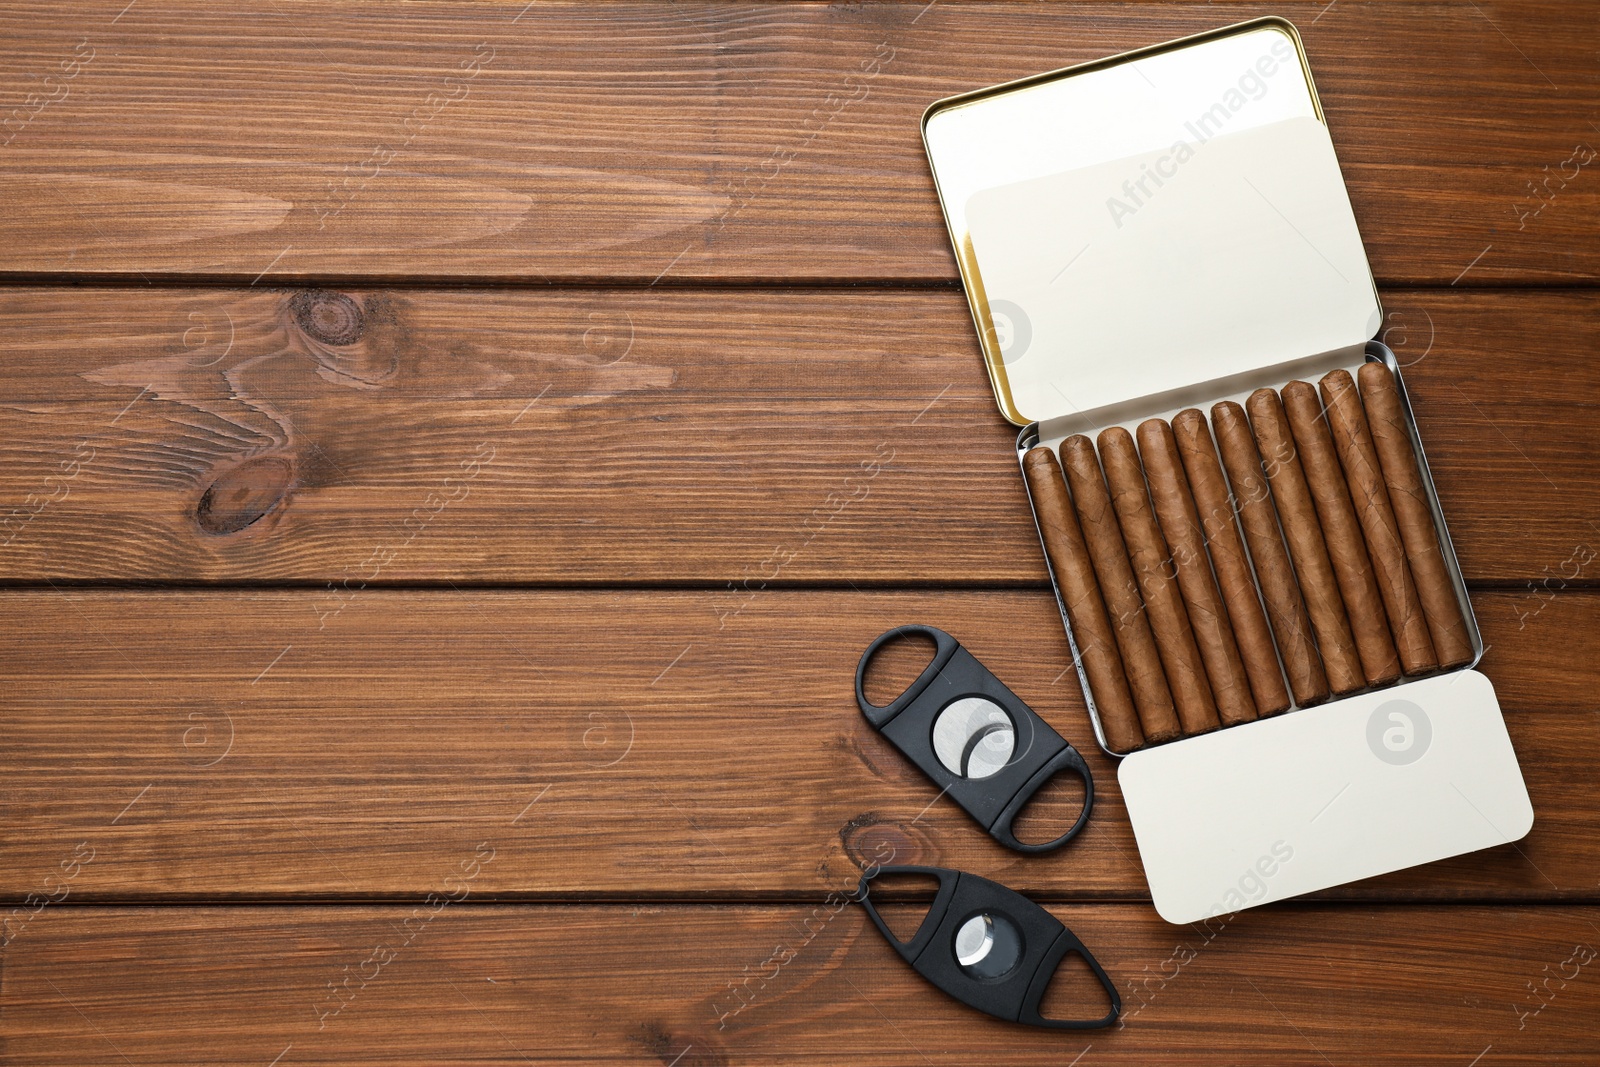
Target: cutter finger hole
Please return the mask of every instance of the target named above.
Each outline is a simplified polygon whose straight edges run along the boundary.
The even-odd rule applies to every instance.
[[[862,688],[868,701],[876,707],[885,707],[901,696],[932,662],[936,653],[936,645],[933,637],[920,633],[906,633],[892,638],[879,647],[866,664]]]
[[[1081,817],[1086,802],[1087,788],[1083,778],[1070,768],[1062,768],[1040,786],[1018,813],[1012,824],[1012,832],[1017,840],[1027,845],[1039,845],[1054,841],[1072,829]]]

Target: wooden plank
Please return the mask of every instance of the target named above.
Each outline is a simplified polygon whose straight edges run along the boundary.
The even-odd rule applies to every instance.
[[[528,1063],[792,1064],[796,1063],[949,1064],[1179,1063],[1188,1065],[1465,1064],[1591,1064],[1600,999],[1596,907],[1486,908],[1270,908],[1207,927],[1170,927],[1141,905],[1056,906],[1052,910],[1091,947],[1121,989],[1127,1014],[1123,1028],[1077,1033],[1038,1030],[1000,1022],[959,1005],[923,982],[885,944],[858,908],[821,902],[783,907],[480,907],[463,881],[461,904],[378,907],[53,908],[9,948],[0,985],[9,1057],[32,1065],[212,1064],[223,1046],[235,1061],[256,1063],[515,1064]]]
[[[1044,568],[1011,449],[1015,431],[997,415],[961,296],[946,292],[401,291],[310,294],[306,291],[9,289],[0,292],[0,346],[9,361],[0,412],[0,578],[7,580],[293,581],[320,583],[714,582],[747,586],[815,581],[1044,583]],[[1478,582],[1590,581],[1600,478],[1600,430],[1587,399],[1599,388],[1600,300],[1593,292],[1390,293],[1388,337],[1407,364],[1426,444],[1468,576]]]
[[[145,279],[185,273],[232,281],[346,278],[719,280],[884,278],[949,282],[956,276],[918,135],[920,113],[939,97],[1286,10],[1299,22],[1377,274],[1388,283],[1593,282],[1599,275],[1600,184],[1581,161],[1594,155],[1597,27],[1559,0],[1478,3],[1066,4],[681,5],[670,3],[607,5],[603,33],[589,4],[413,3],[294,5],[262,0],[220,12],[199,0],[137,5],[95,0],[70,10],[13,4],[3,9],[13,81],[5,95],[0,269],[14,277],[65,274]]]
[[[1097,784],[1096,817],[1066,852],[1044,860],[1008,852],[992,842],[867,726],[853,703],[852,677],[860,651],[883,629],[915,619],[950,631],[1084,751],[1094,748],[1053,598],[1043,593],[768,592],[740,602],[715,593],[365,592],[318,622],[323,601],[304,591],[25,591],[0,597],[6,774],[1,782],[0,892],[26,914],[26,894],[60,893],[59,864],[82,845],[94,858],[66,888],[71,902],[146,899],[413,899],[479,841],[493,839],[502,857],[475,882],[475,894],[505,899],[799,899],[849,887],[881,848],[909,861],[981,870],[1014,886],[1065,900],[1144,898],[1142,873],[1110,761],[1089,751]],[[1587,760],[1600,746],[1592,664],[1600,661],[1600,594],[1571,592],[1550,600],[1497,592],[1476,599],[1490,651],[1484,669],[1498,688],[1538,819],[1525,841],[1336,891],[1360,899],[1595,900],[1600,834]]]

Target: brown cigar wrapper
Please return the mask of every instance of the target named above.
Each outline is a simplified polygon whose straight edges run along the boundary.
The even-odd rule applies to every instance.
[[[1318,385],[1339,460],[1365,541],[1373,573],[1386,611],[1390,629],[1404,673],[1412,675],[1430,673],[1439,667],[1421,600],[1407,562],[1406,554],[1368,424],[1352,375],[1340,368],[1324,376]]]
[[[1292,381],[1281,389],[1282,402],[1300,458],[1368,685],[1386,685],[1398,680],[1402,671],[1366,546],[1315,387],[1303,381]]]
[[[1128,752],[1143,746],[1144,739],[1111,625],[1093,571],[1090,556],[1067,493],[1064,477],[1052,450],[1037,446],[1024,455],[1023,466],[1043,543],[1062,598],[1108,745],[1116,752]]]
[[[1162,419],[1151,419],[1139,424],[1137,438],[1152,502],[1162,532],[1168,546],[1176,576],[1221,721],[1228,725],[1254,720],[1258,716],[1240,652],[1205,550],[1200,520],[1181,460],[1172,428]]]
[[[1173,575],[1168,570],[1168,549],[1151,508],[1143,473],[1132,436],[1121,427],[1112,427],[1099,434],[1098,444],[1107,481],[1129,556],[1148,612],[1150,623],[1184,733],[1193,734],[1217,728],[1221,724],[1187,612]]]
[[[1361,400],[1407,559],[1441,668],[1455,668],[1471,662],[1474,654],[1468,628],[1444,559],[1413,446],[1408,432],[1396,381],[1391,371],[1383,364],[1367,363],[1358,372]]]
[[[1330,687],[1313,635],[1312,624],[1284,542],[1255,439],[1242,406],[1225,401],[1212,408],[1213,426],[1270,621],[1296,706],[1307,707],[1328,700]]]
[[[1179,454],[1200,520],[1202,533],[1250,685],[1257,713],[1262,716],[1280,713],[1291,705],[1268,624],[1234,518],[1234,507],[1204,415],[1197,409],[1186,409],[1173,418],[1172,428]]]
[[[1259,389],[1248,398],[1249,421],[1264,465],[1276,509],[1316,638],[1329,686],[1334,694],[1342,695],[1362,688],[1366,683],[1329,555],[1281,401],[1272,389]],[[1242,495],[1236,483],[1235,495]]]
[[[1079,524],[1092,561],[1099,588],[1114,629],[1125,672],[1147,743],[1154,744],[1173,740],[1181,735],[1181,728],[1155,640],[1093,444],[1086,436],[1076,435],[1061,442],[1060,453]]]

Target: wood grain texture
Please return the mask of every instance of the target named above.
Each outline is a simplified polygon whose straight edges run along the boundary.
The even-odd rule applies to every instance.
[[[1045,592],[767,592],[741,604],[710,593],[365,592],[318,628],[317,597],[304,591],[166,592],[42,591],[0,597],[0,673],[7,679],[0,728],[6,747],[0,889],[11,901],[60,890],[60,864],[84,843],[95,857],[66,888],[69,902],[141,899],[412,898],[482,839],[502,852],[473,891],[499,898],[662,900],[794,899],[850,888],[882,847],[900,861],[970,869],[1054,899],[1143,899],[1147,891],[1111,763],[1095,750],[1054,599]],[[914,619],[950,631],[1091,759],[1097,787],[1096,816],[1068,849],[1039,859],[1007,851],[990,840],[863,721],[850,686],[860,651],[885,628]],[[1572,666],[1600,658],[1600,594],[1567,593],[1550,600],[1495,592],[1476,599],[1489,650],[1483,669],[1495,683],[1538,817],[1525,841],[1333,891],[1360,899],[1595,900],[1600,879],[1600,820],[1586,767],[1600,740],[1590,677]]]
[[[424,920],[429,907],[144,909],[63,907],[45,913],[8,954],[0,990],[6,1004],[7,1057],[32,1065],[213,1064],[224,1047],[234,1062],[431,1064],[614,1063],[677,1065],[833,1063],[1034,1064],[1094,1063],[1296,1067],[1344,1063],[1548,1065],[1592,1063],[1600,998],[1598,908],[1272,907],[1206,926],[1170,927],[1143,905],[1056,906],[1052,910],[1097,954],[1125,998],[1124,1027],[1091,1033],[1049,1032],[1006,1024],[957,1005],[915,976],[855,907],[816,902],[783,907],[482,907],[469,898]]]
[[[8,355],[0,396],[0,576],[7,580],[294,581],[354,587],[393,582],[551,583],[716,582],[752,589],[798,581],[1045,583],[1044,564],[1013,454],[1014,431],[997,415],[962,297],[942,292],[388,291],[322,295],[303,307],[304,291],[11,289],[0,291],[0,346]],[[1590,398],[1600,386],[1600,301],[1593,292],[1391,293],[1385,335],[1400,355],[1451,530],[1471,581],[1592,583],[1592,568],[1574,564],[1599,537],[1600,427]],[[360,321],[354,341],[337,331]]]
[[[602,23],[589,5],[500,3],[311,4],[258,0],[220,10],[198,0],[136,5],[100,0],[63,9],[9,6],[2,189],[10,210],[0,220],[0,272],[146,279],[185,273],[237,281],[330,278],[730,280],[881,279],[952,282],[956,275],[918,133],[921,112],[938,98],[1269,14],[1290,14],[1300,26],[1377,276],[1388,283],[1589,282],[1600,276],[1600,249],[1589,239],[1600,216],[1600,183],[1575,160],[1592,144],[1600,83],[1593,60],[1600,29],[1561,0],[1478,3],[1115,4],[607,5]]]

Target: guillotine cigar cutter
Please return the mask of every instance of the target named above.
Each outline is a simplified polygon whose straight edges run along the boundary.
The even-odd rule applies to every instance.
[[[870,644],[859,661],[855,682],[857,703],[866,719],[1004,846],[1034,854],[1054,850],[1073,838],[1087,822],[1093,803],[1093,780],[1087,764],[1075,749],[951,636],[935,627],[906,624],[883,633]],[[1062,770],[1078,775],[1084,785],[1083,808],[1071,828],[1053,841],[1027,845],[1016,838],[1011,827],[1019,812],[1043,785]],[[902,636],[930,637],[936,645],[932,661],[899,697],[883,707],[872,705],[865,696],[864,679],[869,662],[886,643]]]
[[[870,869],[861,878],[856,897],[884,937],[918,973],[947,994],[969,1006],[999,1018],[1028,1025],[1061,1029],[1089,1029],[1110,1026],[1120,1013],[1120,997],[1111,979],[1079,938],[1042,907],[1005,886],[972,874],[938,867],[894,866]],[[933,875],[940,885],[927,914],[911,939],[902,941],[888,926],[870,899],[871,881],[882,875]],[[1061,963],[1074,952],[1081,956],[1109,997],[1109,1012],[1098,1018],[1069,1020],[1046,1017],[1041,1013],[1047,990]]]

